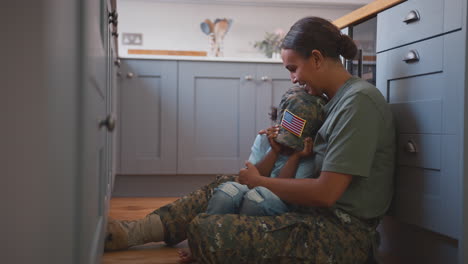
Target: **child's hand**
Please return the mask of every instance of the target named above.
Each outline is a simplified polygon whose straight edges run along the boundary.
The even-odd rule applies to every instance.
[[[313,153],[313,142],[312,138],[308,137],[304,140],[304,149],[301,151],[297,151],[295,154],[300,158],[308,157],[312,155]]]
[[[282,149],[282,145],[278,143],[273,139],[277,137],[279,130],[279,125],[276,125],[261,131],[260,129],[259,134],[265,134],[267,137],[271,147],[272,151],[277,152],[275,153],[280,153]]]
[[[256,167],[251,163],[247,161],[246,160],[245,166],[246,164],[246,168],[240,170],[238,178],[238,182],[242,184],[247,185],[250,189],[258,186],[257,181],[261,176],[260,173]]]

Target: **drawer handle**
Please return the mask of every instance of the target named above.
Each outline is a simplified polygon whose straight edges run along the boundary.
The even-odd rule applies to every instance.
[[[412,140],[408,140],[407,144],[405,146],[404,150],[409,153],[417,153],[418,151],[416,147],[416,145]]]
[[[420,20],[420,16],[418,11],[416,10],[411,10],[408,14],[403,21],[404,22],[407,24],[418,21]]]
[[[418,62],[420,59],[420,57],[417,51],[415,50],[410,50],[404,58],[403,61],[407,62],[405,63],[409,63]]]
[[[250,81],[254,78],[250,75],[246,75],[244,78],[245,80]]]

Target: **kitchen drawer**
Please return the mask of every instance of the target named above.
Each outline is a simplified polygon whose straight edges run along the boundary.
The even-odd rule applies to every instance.
[[[461,0],[409,0],[405,2],[378,14],[377,33],[378,31],[377,42],[377,52],[379,52],[435,36],[461,27],[462,23]],[[405,22],[406,19],[416,14],[420,19]]]
[[[408,192],[412,192],[420,194],[424,194],[426,196],[439,196],[441,193],[441,172],[436,170],[431,170],[420,168],[404,166],[399,166],[396,171],[395,188],[399,193]]]
[[[377,86],[390,104],[433,101],[440,100],[442,109],[442,132],[432,129],[434,126],[429,131],[427,127],[416,130],[404,130],[403,133],[432,133],[453,134],[460,129],[460,120],[462,112],[462,106],[458,90],[465,75],[460,73],[460,67],[459,60],[463,53],[460,52],[463,35],[461,31],[442,36],[442,54],[435,52],[432,54],[426,53],[426,57],[436,56],[441,63],[437,63],[420,65],[413,64],[407,66],[416,66],[407,68],[405,73],[401,68],[405,66],[400,64],[401,60],[395,60],[395,54],[401,50],[410,46],[419,47],[415,44],[434,43],[439,43],[437,49],[440,49],[440,39],[436,38],[396,49],[377,54],[377,60],[379,64],[377,68]],[[432,109],[430,115],[426,114],[424,118],[426,120],[431,119]],[[420,117],[420,111],[418,113],[416,117]],[[425,106],[415,106],[419,108]],[[401,115],[401,113],[396,113],[396,115]]]
[[[377,52],[383,51],[409,43],[443,33],[443,24],[444,18],[441,12],[444,6],[444,0],[410,0],[378,14],[377,33],[378,31]],[[405,22],[404,19],[416,14],[419,16],[419,20]],[[385,32],[385,34],[378,34],[381,32]]]
[[[397,124],[398,133],[417,133],[438,134],[442,133],[442,100],[425,100],[423,101],[417,101],[401,103],[391,104],[392,111]]]
[[[441,194],[442,176],[440,171],[427,170],[419,168],[414,168],[402,166],[397,169],[394,203],[395,213],[399,220],[410,224],[414,224],[436,232],[447,234],[445,226],[449,225],[453,225],[453,213],[447,214],[447,210],[444,206],[443,196]]]
[[[393,214],[401,221],[419,226],[438,233],[443,234],[456,239],[459,233],[460,211],[455,209],[460,207],[460,192],[459,155],[460,145],[457,136],[451,135],[441,135],[440,156],[442,163],[439,169],[430,169],[404,165],[397,166],[395,176],[395,195],[393,201]],[[426,155],[430,152],[439,154],[438,150],[430,149],[425,149],[422,154]]]
[[[442,137],[441,135],[419,134],[400,134],[398,141],[398,164],[407,166],[430,169],[437,170],[441,170],[441,141]]]
[[[443,70],[444,40],[443,36],[439,37],[391,50],[387,52],[387,63],[391,66],[386,67],[388,79],[402,78],[417,75],[439,72]],[[411,56],[415,57],[411,61]]]

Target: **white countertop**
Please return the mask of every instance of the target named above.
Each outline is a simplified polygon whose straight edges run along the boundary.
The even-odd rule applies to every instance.
[[[120,56],[121,59],[137,59],[158,60],[162,60],[197,61],[208,61],[215,62],[213,61],[222,62],[242,62],[265,63],[282,63],[281,59],[257,58],[253,58],[231,57],[212,57],[190,56],[178,56],[156,55],[135,55],[131,54],[133,55],[128,55]]]

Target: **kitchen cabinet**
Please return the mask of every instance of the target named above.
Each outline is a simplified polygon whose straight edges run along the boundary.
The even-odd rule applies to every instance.
[[[82,31],[84,35],[82,44],[84,48],[81,57],[83,68],[81,72],[82,84],[80,88],[82,104],[79,130],[82,140],[80,147],[80,182],[78,190],[80,208],[78,210],[77,220],[79,224],[79,229],[77,241],[79,241],[78,249],[79,263],[99,263],[102,252],[110,196],[114,173],[113,169],[114,159],[113,132],[115,128],[115,105],[113,105],[114,89],[112,82],[114,71],[112,62],[116,53],[111,44],[112,36],[112,30],[109,26],[110,13],[115,12],[115,6],[109,1],[94,1],[88,0],[83,3]]]
[[[128,60],[123,60],[121,71],[120,86],[120,164],[120,174],[175,174],[177,163],[177,81],[177,61]]]
[[[101,263],[105,229],[111,187],[113,160],[112,136],[115,123],[111,98],[113,94],[111,57],[109,41],[111,33],[108,27],[109,14],[115,10],[115,1],[77,1],[65,0],[61,1],[21,1],[6,3],[1,17],[8,18],[9,38],[4,56],[4,65],[8,65],[4,80],[6,84],[1,97],[2,132],[1,141],[3,187],[1,192],[2,212],[9,217],[2,217],[1,225],[6,227],[2,232],[2,247],[1,254],[3,263]]]
[[[107,1],[107,12],[106,16],[108,20],[107,27],[107,36],[106,38],[107,42],[106,47],[107,54],[106,59],[107,77],[108,93],[106,102],[108,115],[111,120],[116,120],[119,107],[118,102],[118,86],[119,84],[118,79],[119,71],[121,64],[120,60],[118,57],[118,15],[116,10],[117,6],[116,1]],[[106,144],[108,146],[107,151],[107,155],[109,156],[107,165],[108,169],[109,184],[108,188],[109,190],[109,195],[113,189],[118,164],[117,160],[118,146],[118,132],[119,122],[115,122],[113,132],[108,137]]]
[[[268,114],[272,105],[278,105],[282,94],[292,86],[288,73],[281,64],[275,63],[175,61],[147,60],[130,60],[123,60],[120,102],[121,106],[121,174],[204,174],[237,173],[250,153],[250,148],[258,131],[271,125]],[[145,158],[140,153],[151,153],[159,158],[161,162]],[[130,72],[133,78],[128,78]],[[150,148],[157,151],[149,151]]]
[[[409,0],[377,15],[377,31],[377,86],[390,104],[397,124],[398,141],[395,195],[389,218],[385,219],[381,228],[385,247],[394,255],[403,256],[406,261],[417,261],[423,263],[467,263],[465,235],[468,228],[465,218],[468,191],[466,160],[468,133],[465,128],[467,124],[466,94],[467,90],[466,75],[466,1],[456,0],[433,0],[429,1]],[[425,245],[432,249],[428,250],[422,246],[423,241],[430,241]],[[408,226],[423,228],[418,230]]]
[[[252,143],[258,130],[269,127],[268,114],[271,106],[279,103],[279,97],[291,85],[288,73],[280,64],[270,65],[243,63],[180,62],[179,69],[179,114],[178,147],[178,166],[177,173],[182,174],[204,174],[237,173],[249,156]]]

